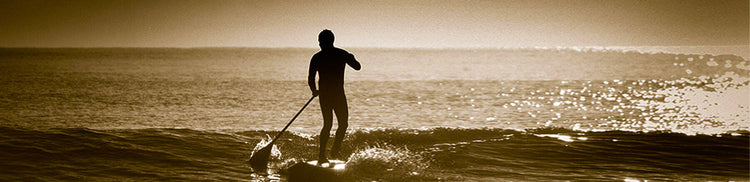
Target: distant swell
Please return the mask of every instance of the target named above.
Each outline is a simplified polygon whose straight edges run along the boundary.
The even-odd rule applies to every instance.
[[[637,179],[678,181],[707,180],[750,180],[748,175],[750,159],[750,135],[746,132],[710,136],[706,135],[690,136],[678,133],[658,132],[649,133],[617,131],[595,132],[581,132],[558,128],[544,128],[522,131],[501,129],[461,128],[433,128],[429,129],[375,129],[350,132],[343,148],[344,154],[356,154],[359,168],[353,166],[350,177],[356,180],[507,180],[515,181],[578,180],[588,179],[607,180]],[[40,181],[94,181],[141,180],[201,180],[242,181],[263,178],[254,174],[246,163],[255,144],[268,135],[274,135],[276,131],[253,131],[235,132],[201,131],[186,129],[139,129],[97,130],[77,128],[39,130],[2,127],[0,131],[0,168],[3,172],[0,176],[3,180]],[[282,154],[281,159],[271,160],[272,170],[283,174],[283,163],[314,158],[317,153],[317,138],[287,133],[277,142]],[[362,169],[366,166],[377,166],[372,162],[397,163],[387,156],[402,156],[419,155],[405,164],[420,166],[420,170],[400,168],[377,171]],[[393,174],[418,176],[409,179]]]

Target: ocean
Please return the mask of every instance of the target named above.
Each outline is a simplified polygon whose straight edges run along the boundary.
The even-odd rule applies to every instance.
[[[345,87],[349,104],[349,130],[342,149],[349,162],[343,176],[350,181],[733,181],[750,181],[750,46],[693,47],[551,47],[479,49],[420,49],[346,48],[363,64],[360,72],[347,67]],[[0,54],[0,137],[0,179],[14,181],[271,181],[286,179],[286,167],[299,161],[314,160],[317,156],[317,135],[322,125],[318,100],[314,100],[279,140],[268,171],[253,171],[247,161],[260,142],[276,135],[311,96],[306,80],[309,60],[318,49],[296,48],[1,48]]]

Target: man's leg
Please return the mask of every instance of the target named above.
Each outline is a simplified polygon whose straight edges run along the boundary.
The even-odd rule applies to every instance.
[[[328,140],[330,136],[330,131],[332,127],[333,113],[332,114],[333,109],[329,104],[329,103],[325,101],[321,98],[320,101],[321,110],[323,118],[323,126],[320,135],[319,134],[320,142],[319,146],[320,148],[318,161],[318,165],[323,163],[328,162],[326,154],[326,147]]]
[[[340,158],[339,154],[342,141],[345,137],[348,126],[348,105],[345,96],[343,96],[337,100],[335,106],[334,104],[334,109],[338,123],[337,122],[338,126],[336,131],[335,140],[332,149],[332,157],[339,159]]]

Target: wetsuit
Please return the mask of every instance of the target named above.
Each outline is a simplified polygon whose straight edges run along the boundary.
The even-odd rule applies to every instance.
[[[320,136],[320,153],[319,160],[326,159],[325,152],[325,147],[330,134],[330,130],[332,126],[333,112],[335,112],[338,123],[338,127],[336,131],[336,136],[332,150],[332,155],[337,155],[341,143],[345,135],[346,129],[348,126],[348,107],[343,85],[345,68],[347,64],[357,71],[361,68],[360,63],[355,59],[353,55],[344,50],[338,48],[332,47],[323,47],[321,51],[315,54],[312,58],[310,63],[308,81],[309,86],[312,91],[319,94],[319,100],[324,123]],[[316,71],[319,76],[319,90],[316,90],[315,81]]]

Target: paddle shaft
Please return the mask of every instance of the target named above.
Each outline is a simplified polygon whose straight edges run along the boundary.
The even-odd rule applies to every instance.
[[[269,144],[268,144],[269,146],[273,144],[283,133],[293,122],[301,113],[310,103],[316,96],[312,96],[307,102],[295,115],[289,122]]]

